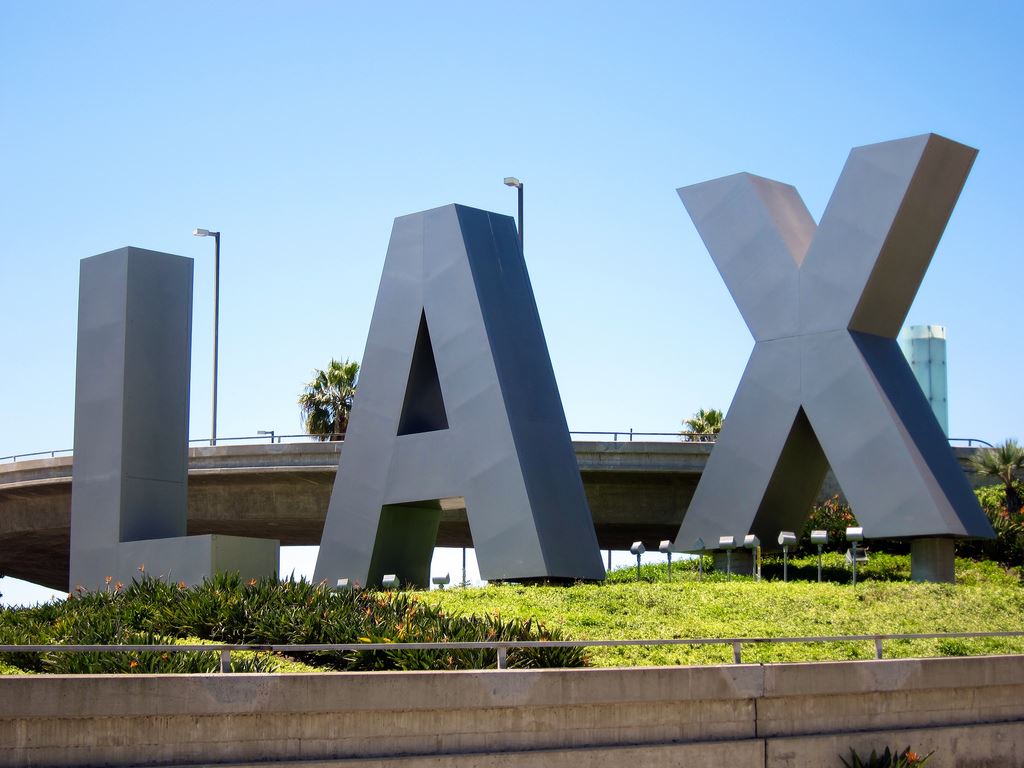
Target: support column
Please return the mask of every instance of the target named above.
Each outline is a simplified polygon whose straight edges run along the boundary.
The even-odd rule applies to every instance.
[[[731,571],[734,576],[738,575],[743,576],[752,576],[753,558],[750,550],[737,548],[731,551]],[[715,571],[720,573],[725,574],[727,569],[727,556],[725,550],[716,550],[713,554],[713,566]]]
[[[955,583],[955,572],[954,568],[955,552],[954,540],[950,538],[921,538],[912,540],[911,559],[911,576],[913,581],[922,582]]]

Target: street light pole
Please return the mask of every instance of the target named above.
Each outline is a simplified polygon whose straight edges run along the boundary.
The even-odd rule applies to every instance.
[[[214,325],[213,358],[212,409],[212,427],[210,445],[216,446],[217,424],[218,360],[219,332],[219,273],[220,251],[220,232],[197,228],[193,230],[193,235],[203,237],[210,236],[214,237],[215,245],[214,303]]]
[[[504,184],[508,186],[517,188],[518,194],[518,226],[521,249],[523,249],[523,231],[524,187],[523,182],[514,177],[505,177]]]

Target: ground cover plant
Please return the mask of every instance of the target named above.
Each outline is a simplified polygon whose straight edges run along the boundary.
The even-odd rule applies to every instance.
[[[751,576],[709,572],[710,558],[705,558],[703,579],[699,580],[695,560],[673,562],[673,582],[667,582],[667,565],[643,565],[638,583],[635,566],[613,570],[604,584],[581,584],[571,588],[504,585],[430,592],[425,598],[449,610],[471,614],[498,612],[505,617],[535,616],[575,639],[782,637],[1024,630],[1024,591],[1019,572],[990,562],[957,559],[957,584],[923,584],[911,582],[908,555],[871,554],[868,564],[858,568],[858,584],[854,589],[842,554],[826,553],[823,558],[825,583],[817,583],[817,556],[790,557],[788,583],[783,583],[781,557],[764,560],[761,581],[756,583]],[[590,649],[590,662],[597,666],[731,663],[732,646],[597,647]],[[775,662],[874,658],[872,641],[811,644],[748,644],[743,647],[743,662]],[[884,645],[885,658],[996,653],[1024,653],[1024,638],[887,641]]]
[[[207,642],[262,645],[376,643],[556,639],[562,637],[531,618],[456,615],[409,592],[335,591],[303,581],[254,580],[244,583],[236,576],[222,575],[192,589],[145,577],[127,587],[116,583],[99,592],[80,591],[64,601],[28,608],[0,610],[0,644],[190,644]],[[342,670],[487,668],[497,664],[494,650],[396,651],[303,653],[287,659],[268,653],[232,653],[232,671],[289,671],[308,668]],[[219,664],[216,652],[142,653],[58,653],[0,653],[0,672],[86,673],[91,672],[213,672]],[[586,654],[575,649],[515,649],[508,653],[508,667],[581,666]]]
[[[788,583],[783,583],[781,557],[764,558],[761,582],[748,575],[716,573],[705,556],[701,576],[695,560],[675,560],[669,583],[666,564],[642,566],[639,582],[634,567],[613,570],[605,583],[564,586],[499,585],[428,592],[336,591],[301,581],[242,581],[225,575],[191,590],[146,578],[128,588],[115,584],[98,593],[78,593],[64,602],[0,611],[0,644],[248,643],[273,644],[490,640],[782,637],[1024,630],[1024,591],[1019,570],[988,561],[957,559],[957,584],[911,583],[909,556],[872,552],[867,564],[858,568],[858,585],[854,589],[842,553],[826,552],[823,558],[823,583],[818,584],[816,555],[790,557]],[[392,651],[385,652],[307,653],[286,658],[268,653],[232,653],[233,671],[276,671],[494,668],[495,651]],[[31,672],[199,672],[216,670],[219,656],[213,652],[180,654],[0,654],[0,674]],[[509,652],[510,667],[706,664],[732,662],[730,645],[523,650]],[[811,644],[748,644],[743,647],[744,663],[874,658],[872,641]],[[885,658],[1024,652],[1024,638],[886,641]]]

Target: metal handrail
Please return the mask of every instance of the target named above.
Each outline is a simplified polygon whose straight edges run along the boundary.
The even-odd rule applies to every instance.
[[[609,431],[588,431],[570,430],[570,436],[611,436],[613,442],[618,442],[620,435],[625,441],[632,442],[634,437],[672,437],[690,442],[714,444],[718,435],[702,433],[682,432],[639,432],[630,428],[629,430]],[[344,442],[344,433],[334,433],[322,436],[303,433],[287,435],[270,435],[270,443],[281,443],[285,440],[305,440],[317,442],[328,442],[333,440],[322,440],[323,437],[340,439],[333,442]],[[15,463],[20,459],[42,456],[55,457],[59,454],[73,454],[73,448],[16,454],[0,457],[0,462],[10,462]],[[260,443],[267,440],[267,435],[252,435],[254,436],[218,437],[217,442],[230,442],[249,441]],[[991,448],[996,447],[987,441],[977,438],[948,438],[948,443],[967,443],[968,448],[976,444]],[[197,438],[188,440],[189,444],[208,444],[211,438]]]
[[[976,438],[947,438],[948,443],[961,442],[966,442],[968,447],[973,447],[974,442],[989,448],[995,448],[995,446],[987,441]]]
[[[250,652],[303,653],[332,651],[353,652],[434,650],[496,650],[498,669],[507,669],[507,654],[509,650],[524,648],[571,648],[640,646],[727,645],[732,647],[734,664],[742,664],[742,645],[747,644],[847,642],[874,642],[876,660],[883,659],[883,641],[895,640],[962,639],[1012,637],[1024,637],[1024,630],[1013,631],[871,634],[835,636],[785,637],[685,638],[597,640],[478,641],[389,643],[299,644],[242,644],[174,645],[66,645],[52,644],[0,645],[0,653],[143,653],[216,652],[220,654],[220,672],[230,672],[230,653],[235,652]]]

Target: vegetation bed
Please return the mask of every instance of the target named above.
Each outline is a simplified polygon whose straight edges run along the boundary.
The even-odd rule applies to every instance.
[[[504,585],[430,592],[428,599],[450,611],[468,614],[496,613],[506,618],[534,617],[576,639],[730,638],[735,637],[797,637],[871,634],[911,634],[1024,630],[1024,593],[1019,572],[988,561],[957,560],[957,584],[924,584],[909,582],[909,556],[872,554],[868,564],[858,570],[859,583],[853,588],[842,554],[826,553],[823,557],[825,583],[817,583],[817,557],[790,558],[788,583],[782,581],[782,559],[765,560],[760,583],[747,576],[705,573],[699,581],[695,561],[673,563],[673,582],[668,582],[666,565],[643,565],[638,583],[635,567],[612,571],[604,584],[578,585],[569,588]],[[732,662],[732,648],[725,645],[704,646],[596,647],[588,650],[588,662],[597,666],[704,664]],[[775,662],[874,658],[874,643],[865,641],[848,643],[792,644],[749,644],[743,647],[743,662]],[[885,641],[885,658],[1024,652],[1024,638]]]
[[[61,644],[90,645],[193,644],[206,642],[267,645],[380,643],[557,639],[562,637],[529,619],[455,615],[411,592],[336,591],[302,581],[253,580],[245,583],[227,574],[192,588],[144,578],[126,588],[117,583],[98,593],[80,592],[63,601],[33,607],[0,610],[0,645]],[[232,672],[270,671],[486,668],[497,664],[494,650],[395,651],[301,653],[289,658],[267,653],[232,653]],[[217,652],[139,653],[49,653],[0,653],[0,673],[213,672],[220,665]],[[508,653],[509,667],[578,666],[584,664],[584,652],[574,649],[522,649]]]
[[[145,578],[127,588],[114,584],[103,592],[73,594],[67,601],[0,611],[0,644],[197,644],[206,642],[252,644],[387,643],[497,640],[730,638],[943,633],[1024,630],[1024,591],[1019,570],[987,561],[957,560],[957,585],[910,583],[908,555],[872,554],[853,587],[842,554],[824,554],[824,583],[817,583],[816,557],[790,558],[788,584],[782,581],[782,562],[770,558],[763,563],[761,582],[747,575],[698,572],[696,560],[673,563],[673,580],[668,582],[666,565],[642,566],[639,582],[634,567],[612,571],[605,583],[564,586],[499,585],[428,592],[334,591],[304,582],[242,581],[227,575],[190,589]],[[396,651],[305,653],[288,657],[264,652],[232,654],[232,671],[288,672],[318,670],[447,669],[495,667],[495,651]],[[218,667],[217,653],[57,653],[0,653],[0,674],[112,672],[211,672]],[[727,645],[512,650],[508,658],[510,667],[658,665],[731,663],[733,650]],[[872,641],[804,644],[749,644],[743,647],[744,663],[873,658]],[[1024,638],[886,640],[885,657],[1024,653]]]

